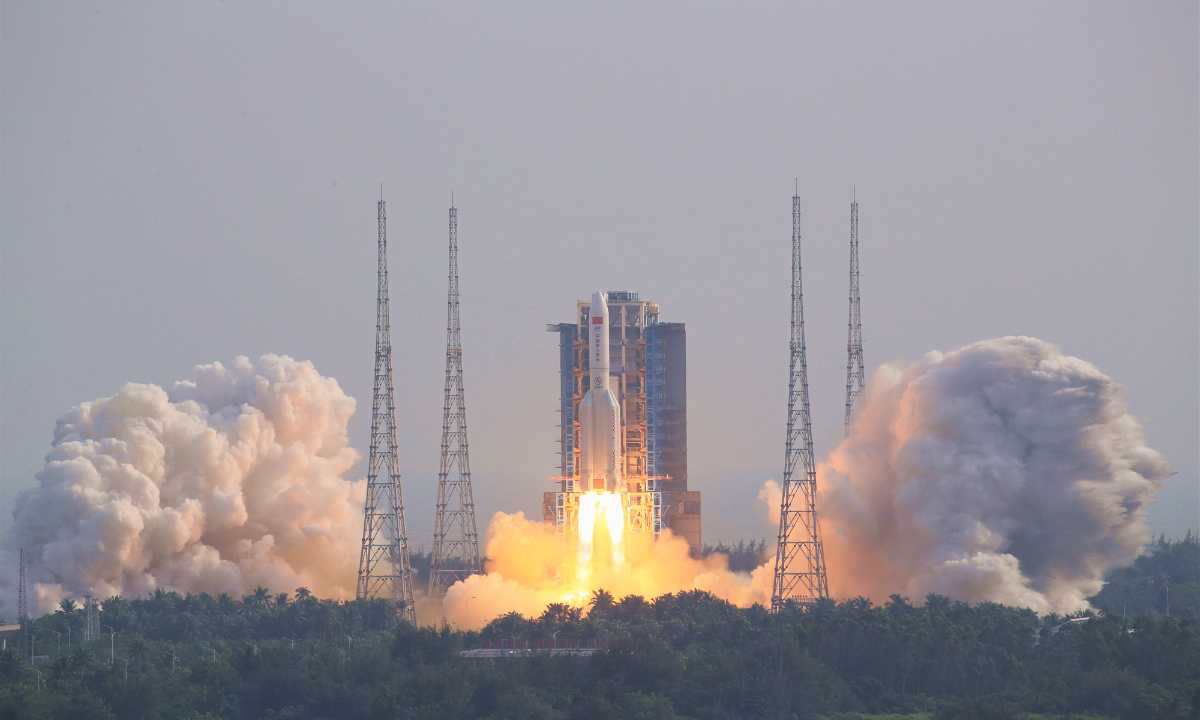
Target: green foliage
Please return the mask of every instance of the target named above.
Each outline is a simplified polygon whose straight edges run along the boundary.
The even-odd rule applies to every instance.
[[[770,613],[758,606],[742,610],[699,590],[647,599],[596,591],[589,600],[590,614],[565,604],[552,605],[533,619],[513,613],[496,618],[480,632],[409,626],[387,602],[318,600],[305,590],[286,598],[260,587],[242,599],[159,591],[147,598],[108,598],[102,605],[102,623],[116,627],[114,665],[108,665],[109,638],[64,647],[39,664],[43,691],[36,692],[37,676],[14,653],[0,654],[0,718],[367,718],[623,718],[721,720],[736,718],[833,718],[904,717],[912,720],[1089,716],[1114,720],[1194,717],[1200,709],[1200,642],[1196,621],[1189,618],[1084,614],[1079,622],[989,603],[972,605],[929,594],[920,607],[898,594],[880,608],[862,598]],[[591,656],[538,654],[510,659],[469,659],[458,654],[488,639],[548,640],[606,640],[608,648]],[[69,613],[60,611],[31,621],[34,633],[46,638]]]
[[[726,545],[721,541],[716,545],[704,544],[701,551],[702,557],[707,557],[714,553],[724,554],[728,557],[728,569],[735,572],[751,572],[768,560],[769,553],[765,538],[757,542],[752,540],[748,544],[742,539],[735,545]]]
[[[1148,553],[1138,558],[1131,566],[1110,571],[1106,576],[1106,583],[1100,593],[1088,600],[1096,607],[1106,608],[1108,612],[1127,615],[1172,616],[1196,619],[1200,616],[1200,539],[1189,530],[1184,539],[1172,540],[1161,537],[1150,546]]]

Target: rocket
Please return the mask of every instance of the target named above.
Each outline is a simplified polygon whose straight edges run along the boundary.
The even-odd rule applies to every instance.
[[[622,459],[620,409],[616,396],[610,388],[610,318],[605,296],[600,291],[593,294],[587,328],[590,373],[589,386],[580,406],[581,453],[579,477],[580,491],[626,491],[625,483],[622,477]]]

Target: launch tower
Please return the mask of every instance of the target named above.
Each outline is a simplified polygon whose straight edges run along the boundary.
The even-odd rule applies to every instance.
[[[685,324],[661,322],[658,303],[640,300],[637,292],[611,291],[603,294],[609,317],[609,364],[606,373],[619,410],[622,475],[641,479],[644,492],[657,493],[658,508],[656,532],[665,526],[687,541],[693,554],[701,552],[701,493],[687,490],[686,333]],[[566,522],[563,509],[556,504],[581,473],[581,405],[598,369],[588,353],[589,331],[593,324],[593,301],[578,301],[575,322],[549,325],[546,330],[560,334],[560,463],[559,492],[544,492],[543,516],[546,523],[560,525]]]
[[[845,434],[848,438],[853,419],[855,402],[865,386],[865,376],[860,308],[859,283],[858,207],[855,199],[851,205],[850,264],[850,287],[849,292],[848,351],[845,416]]]
[[[457,581],[482,572],[474,510],[468,447],[460,324],[457,231],[457,210],[452,206],[449,211],[449,272],[446,372],[444,399],[444,410],[436,519],[429,585],[430,597]]]
[[[381,198],[378,204],[377,320],[371,439],[369,457],[367,494],[364,511],[364,525],[356,597],[360,599],[384,597],[396,602],[409,622],[416,623],[411,569],[398,462],[390,332],[385,203]]]
[[[815,504],[816,480],[806,362],[801,267],[801,212],[800,199],[797,194],[793,199],[791,339],[790,346],[788,415],[780,519],[773,583],[772,610],[777,611],[789,600],[805,605],[813,605],[818,599],[828,597],[826,573]]]

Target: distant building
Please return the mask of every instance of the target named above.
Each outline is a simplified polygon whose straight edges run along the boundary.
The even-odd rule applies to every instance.
[[[688,541],[692,554],[699,555],[701,545],[701,493],[687,490],[686,335],[684,323],[660,323],[658,303],[640,300],[636,292],[612,291],[606,293],[610,316],[610,382],[621,406],[624,470],[625,477],[662,477],[663,525]],[[562,491],[568,486],[565,478],[575,478],[579,461],[579,405],[590,380],[588,359],[583,340],[589,317],[590,301],[578,301],[574,323],[548,325],[546,330],[560,334],[560,467]],[[544,496],[543,515],[547,523],[555,522],[555,492],[548,492]]]

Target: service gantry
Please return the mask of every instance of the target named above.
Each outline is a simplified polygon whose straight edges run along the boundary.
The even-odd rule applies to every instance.
[[[356,597],[360,599],[386,598],[396,603],[398,609],[411,624],[416,624],[413,585],[398,461],[390,331],[385,202],[381,199],[378,204],[377,325],[371,436],[362,544]]]
[[[778,611],[790,602],[810,606],[829,595],[815,502],[816,479],[807,375],[801,273],[801,209],[799,194],[793,197],[792,272],[788,415],[779,527],[772,596],[772,611]]]

